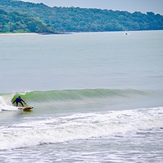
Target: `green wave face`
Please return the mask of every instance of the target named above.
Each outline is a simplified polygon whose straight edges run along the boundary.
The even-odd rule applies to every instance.
[[[27,100],[31,102],[41,102],[58,101],[63,100],[61,101],[76,100],[81,100],[94,99],[98,99],[110,97],[129,97],[135,95],[143,95],[147,94],[143,91],[133,90],[129,89],[125,90],[111,89],[84,89],[80,90],[64,90],[58,91],[60,90],[44,91],[36,91],[28,92],[25,94],[18,93],[13,96],[12,101],[18,96],[20,96],[25,100]]]
[[[75,90],[61,90],[39,91],[33,91],[24,93],[6,94],[1,95],[1,101],[5,103],[3,105],[12,105],[11,101],[13,102],[17,96],[21,96],[23,100],[27,103],[28,106],[33,106],[34,108],[33,110],[38,113],[50,112],[54,113],[52,112],[58,111],[64,113],[68,111],[90,111],[93,109],[94,111],[105,110],[103,111],[109,110],[113,110],[130,109],[147,107],[154,106],[162,106],[162,100],[161,98],[163,94],[163,92],[160,92],[160,93],[147,90],[145,91],[141,90],[125,89],[79,89]]]

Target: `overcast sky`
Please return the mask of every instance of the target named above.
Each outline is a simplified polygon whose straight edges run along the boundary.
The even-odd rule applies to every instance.
[[[157,13],[163,15],[163,0],[22,0],[25,1],[37,3],[41,3],[41,2],[49,6],[57,6],[68,7],[75,6],[73,7],[89,8],[108,9],[116,10],[127,11],[131,12],[138,11],[145,13],[151,11],[157,14]]]

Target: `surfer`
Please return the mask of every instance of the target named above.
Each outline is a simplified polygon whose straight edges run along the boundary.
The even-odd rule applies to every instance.
[[[19,96],[13,101],[13,105],[16,101],[16,106],[18,106],[18,102],[19,104],[20,102],[23,108],[25,103],[26,105],[26,102]],[[23,103],[24,101],[24,105]]]

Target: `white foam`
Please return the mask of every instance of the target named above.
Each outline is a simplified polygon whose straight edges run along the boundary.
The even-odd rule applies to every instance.
[[[112,111],[105,113],[93,113],[77,114],[55,118],[50,118],[42,120],[37,120],[29,121],[22,123],[14,124],[11,126],[1,128],[0,137],[1,142],[0,147],[1,150],[15,148],[32,146],[47,143],[53,143],[60,142],[69,141],[77,139],[85,139],[93,137],[108,136],[120,135],[121,136],[125,134],[136,132],[140,130],[144,130],[154,128],[158,128],[163,127],[163,108],[152,108],[150,109],[140,109],[134,110],[116,111]]]
[[[17,107],[13,106],[11,101],[15,95],[17,93],[11,93],[13,94],[8,94],[1,96],[0,97],[0,111],[9,111],[18,110]],[[25,95],[27,93],[32,91],[26,91],[18,93],[21,95]]]
[[[12,107],[12,103],[5,99],[3,99],[5,98],[0,96],[0,109],[1,111],[5,110],[3,111],[17,110],[17,108],[13,106]]]

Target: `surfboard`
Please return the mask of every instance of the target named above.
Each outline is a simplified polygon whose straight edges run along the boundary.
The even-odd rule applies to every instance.
[[[19,110],[28,111],[29,111],[34,107],[30,106],[26,106],[24,107],[18,107]]]

